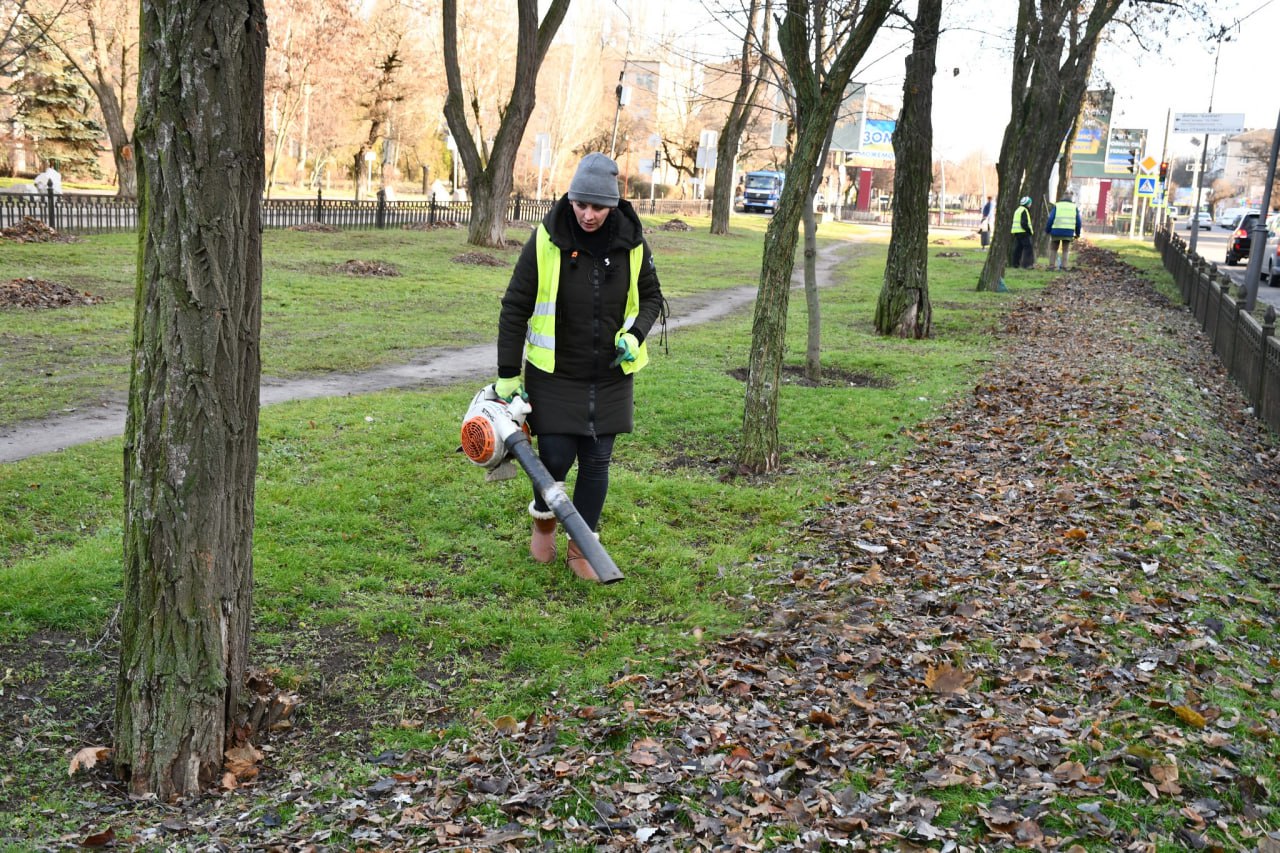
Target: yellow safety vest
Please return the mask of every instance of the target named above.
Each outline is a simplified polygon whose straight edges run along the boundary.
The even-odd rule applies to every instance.
[[[1028,233],[1022,226],[1022,215],[1025,211],[1029,215],[1028,209],[1024,206],[1019,206],[1015,212],[1012,225],[1011,233],[1015,234]]]
[[[1054,222],[1051,229],[1067,232],[1074,238],[1077,209],[1073,202],[1063,200],[1055,204]]]
[[[536,238],[538,286],[534,309],[526,329],[525,357],[529,363],[548,373],[553,373],[555,366],[555,327],[556,303],[561,265],[559,248],[553,243],[545,226],[539,224]],[[643,258],[643,243],[639,243],[630,252],[630,279],[622,327],[615,335],[614,344],[631,328],[638,316],[639,308],[638,282]],[[633,373],[646,366],[649,360],[646,343],[641,342],[634,361],[619,364],[624,373]]]

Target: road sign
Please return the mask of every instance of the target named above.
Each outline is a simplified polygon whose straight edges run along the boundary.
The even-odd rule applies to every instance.
[[[1175,113],[1173,117],[1173,133],[1225,134],[1242,132],[1244,126],[1244,114],[1230,113]]]
[[[1142,176],[1137,179],[1137,190],[1136,195],[1140,197],[1154,197],[1156,191],[1157,179],[1152,176]]]
[[[1150,174],[1153,173],[1158,163],[1152,156],[1148,155],[1139,162],[1143,172]]]

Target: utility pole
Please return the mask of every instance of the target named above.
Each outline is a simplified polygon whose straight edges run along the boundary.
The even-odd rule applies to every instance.
[[[1246,311],[1252,311],[1256,304],[1263,254],[1265,250],[1268,231],[1267,226],[1272,190],[1277,164],[1277,157],[1280,152],[1280,115],[1278,115],[1276,128],[1273,132],[1273,137],[1264,192],[1259,213],[1253,224],[1249,260],[1245,278],[1246,301],[1245,306]]]
[[[1197,241],[1199,230],[1199,221],[1204,178],[1207,161],[1208,142],[1209,136],[1207,131],[1203,137],[1200,165],[1196,180],[1195,209],[1192,219],[1192,228],[1188,247],[1191,254],[1196,254]],[[1222,41],[1226,38],[1225,26],[1219,30],[1216,40],[1214,71],[1212,77],[1208,111],[1212,114],[1212,109]]]

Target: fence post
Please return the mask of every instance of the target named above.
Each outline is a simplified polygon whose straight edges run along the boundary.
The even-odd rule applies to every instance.
[[[1275,334],[1277,312],[1274,305],[1269,305],[1264,316],[1257,374],[1257,387],[1254,395],[1255,405],[1255,413],[1258,418],[1265,420],[1265,395],[1268,384],[1266,380],[1267,368],[1267,354],[1270,340]]]
[[[429,196],[428,221],[428,225],[434,227],[436,220],[436,201],[434,193]]]
[[[322,189],[317,188],[316,204],[315,211],[315,221],[318,223],[323,223],[322,193]]]
[[[386,200],[386,195],[385,188],[380,188],[377,193],[377,202],[375,218],[375,227],[382,230],[385,226]]]
[[[46,221],[51,229],[57,230],[57,226],[55,208],[55,197],[54,193],[53,182],[49,181],[46,187]]]
[[[518,222],[522,221],[521,214],[521,196],[518,192],[514,198],[514,202],[512,218],[513,221]]]

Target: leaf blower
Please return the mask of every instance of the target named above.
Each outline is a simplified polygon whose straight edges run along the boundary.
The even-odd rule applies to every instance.
[[[464,417],[461,429],[462,450],[471,462],[487,469],[486,480],[503,480],[516,476],[512,458],[519,463],[531,480],[536,491],[560,522],[586,558],[603,584],[623,580],[623,575],[576,509],[560,483],[552,477],[533,450],[525,420],[532,408],[527,401],[517,396],[509,403],[501,400],[491,383],[475,395]]]

